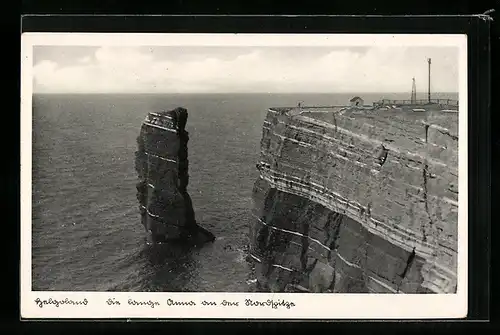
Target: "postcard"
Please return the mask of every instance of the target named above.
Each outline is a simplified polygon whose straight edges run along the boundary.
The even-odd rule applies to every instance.
[[[22,37],[21,152],[21,318],[63,318],[83,319],[134,318],[197,319],[413,319],[466,317],[467,311],[467,35],[307,34],[198,34],[24,33]]]

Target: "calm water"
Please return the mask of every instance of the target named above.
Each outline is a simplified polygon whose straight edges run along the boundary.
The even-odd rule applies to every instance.
[[[295,106],[300,99],[307,105],[345,104],[352,95],[231,95],[36,95],[33,101],[33,230],[32,254],[33,290],[143,291],[247,291],[252,274],[250,266],[245,260],[245,250],[250,219],[252,185],[258,176],[255,165],[258,160],[263,119],[269,106]],[[190,179],[188,190],[192,198],[197,221],[218,236],[215,242],[196,249],[182,250],[165,247],[153,250],[146,246],[137,206],[135,185],[137,178],[134,169],[134,154],[141,123],[147,112],[173,108],[181,105],[189,110],[187,129],[190,133],[189,151]],[[365,104],[383,97],[393,99],[408,99],[407,95],[364,94]]]

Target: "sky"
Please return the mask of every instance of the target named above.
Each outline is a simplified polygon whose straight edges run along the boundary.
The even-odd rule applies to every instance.
[[[427,57],[432,58],[432,74],[431,89],[435,92],[458,92],[458,48],[452,47],[295,47],[235,47],[155,46],[151,47],[79,46],[35,46],[33,50],[33,93],[286,93],[298,92],[303,93],[410,92],[414,76],[418,91],[427,92]]]

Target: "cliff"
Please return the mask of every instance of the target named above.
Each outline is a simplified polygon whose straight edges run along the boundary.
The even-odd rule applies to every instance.
[[[137,140],[138,148],[136,152],[135,167],[139,180],[137,184],[137,195],[141,217],[141,221],[147,232],[148,242],[155,244],[172,240],[199,243],[215,240],[214,236],[196,223],[192,202],[187,190],[189,181],[188,166],[188,147],[189,135],[185,128],[188,116],[187,110],[183,108],[176,108],[175,110],[148,114],[143,123]]]
[[[398,293],[456,293],[458,201],[458,113],[443,112],[439,106],[427,106],[425,112],[414,112],[405,109],[369,108],[331,108],[300,110],[292,108],[269,108],[263,127],[260,162],[256,165],[261,174],[253,189],[254,204],[250,254],[256,265],[257,281],[260,290],[278,292],[330,292],[349,293],[353,292]]]

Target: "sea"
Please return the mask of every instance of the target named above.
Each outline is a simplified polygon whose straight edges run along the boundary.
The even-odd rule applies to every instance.
[[[46,291],[116,291],[139,292],[248,292],[255,281],[252,266],[246,260],[252,203],[252,187],[258,176],[255,164],[259,161],[262,126],[269,107],[294,106],[300,101],[303,106],[318,105],[345,105],[355,95],[361,96],[367,105],[378,99],[409,99],[409,94],[274,94],[37,94],[33,96],[32,191],[32,289]],[[154,248],[145,244],[145,232],[140,220],[135,184],[138,180],[134,167],[134,154],[142,121],[148,112],[172,109],[178,106],[188,108],[189,116],[186,129],[190,135],[188,146],[190,177],[188,191],[192,199],[197,222],[215,234],[216,241],[196,248],[165,246]],[[432,98],[458,99],[456,94],[441,94]]]

